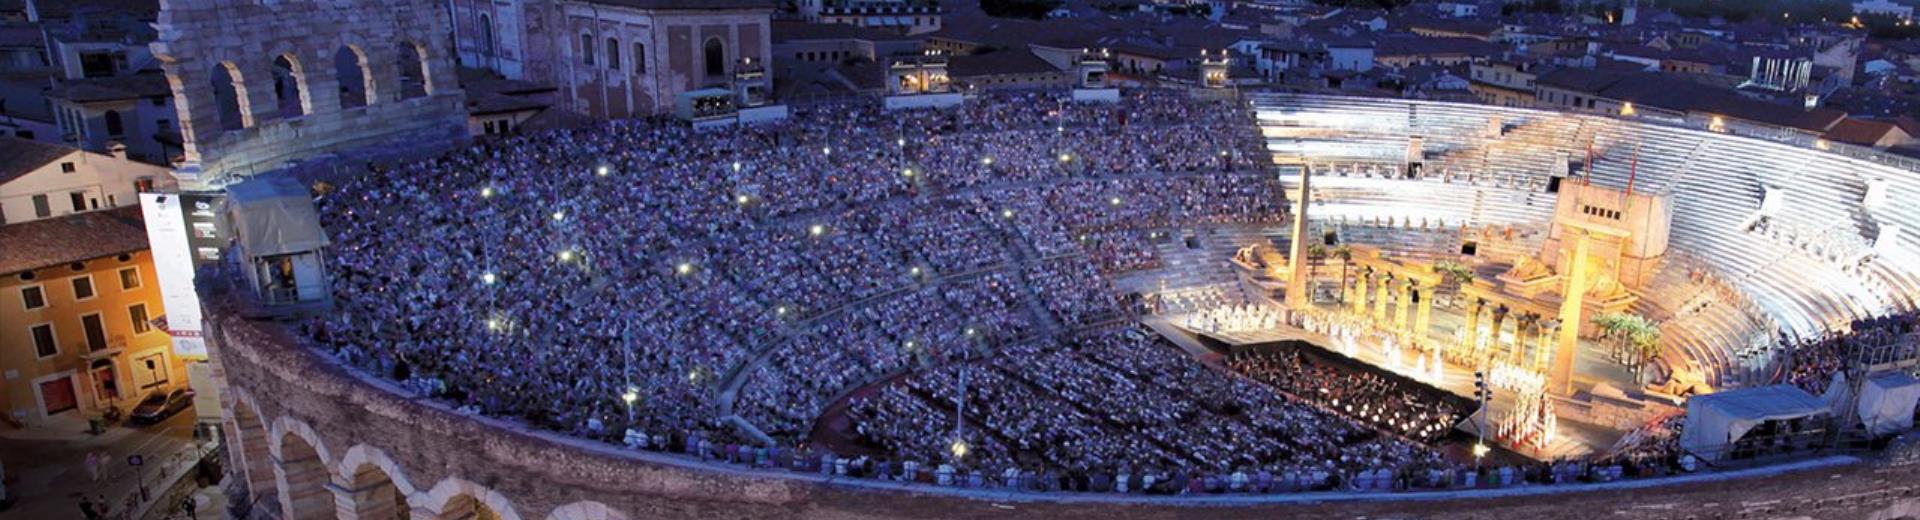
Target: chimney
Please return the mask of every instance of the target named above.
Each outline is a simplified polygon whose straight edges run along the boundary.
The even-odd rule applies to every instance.
[[[107,148],[110,154],[117,159],[128,160],[127,148],[123,143],[116,141],[108,142]]]

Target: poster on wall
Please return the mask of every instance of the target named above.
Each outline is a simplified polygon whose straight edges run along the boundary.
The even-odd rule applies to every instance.
[[[194,283],[194,272],[197,266],[218,259],[218,236],[213,232],[213,205],[216,196],[192,194],[144,193],[140,197],[163,304],[165,309],[165,329],[171,337],[174,354],[190,360],[204,360],[207,356],[206,342],[202,336],[201,309]]]

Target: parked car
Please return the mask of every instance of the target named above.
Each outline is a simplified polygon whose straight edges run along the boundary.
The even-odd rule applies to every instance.
[[[132,409],[129,421],[136,424],[148,424],[157,423],[191,406],[194,394],[190,389],[181,388],[166,392],[156,391],[151,393]]]

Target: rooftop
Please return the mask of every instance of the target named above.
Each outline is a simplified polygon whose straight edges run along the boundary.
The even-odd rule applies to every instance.
[[[0,137],[0,184],[4,184],[13,180],[28,172],[79,151],[78,149],[9,137]]]
[[[862,27],[850,24],[826,23],[813,23],[789,21],[776,21],[771,24],[771,38],[774,43],[795,41],[831,40],[903,41],[918,40],[919,38],[890,31]]]
[[[724,9],[771,9],[775,8],[774,0],[586,0],[590,3],[610,6],[623,7],[645,10],[701,10]]]
[[[0,226],[0,242],[9,246],[0,249],[0,275],[9,274],[148,249],[148,240],[139,206],[128,206],[111,210],[88,212],[66,216]]]
[[[950,60],[948,70],[952,77],[966,77],[1007,74],[1033,74],[1061,72],[1058,68],[1027,50],[1009,50],[976,55],[956,56]]]
[[[51,99],[61,99],[78,103],[140,99],[156,97],[170,97],[173,89],[163,74],[134,74],[136,75],[77,79],[60,81],[46,96]]]

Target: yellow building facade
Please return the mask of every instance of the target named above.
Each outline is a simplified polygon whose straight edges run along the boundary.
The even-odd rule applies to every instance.
[[[11,427],[32,427],[66,416],[81,418],[102,413],[108,406],[128,411],[148,394],[186,387],[188,378],[184,360],[172,353],[170,339],[159,320],[165,314],[153,262],[137,211],[99,211],[0,227],[0,249],[0,287],[0,404]]]

